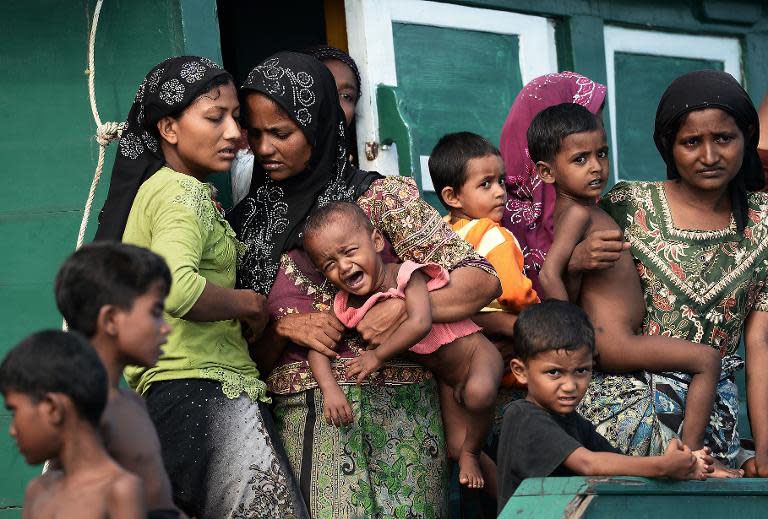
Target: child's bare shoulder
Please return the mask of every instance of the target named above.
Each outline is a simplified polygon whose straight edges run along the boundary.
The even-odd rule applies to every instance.
[[[155,465],[154,460],[159,459],[161,454],[161,448],[154,425],[149,416],[143,399],[131,391],[119,390],[109,401],[102,418],[101,427],[107,449],[111,456],[122,465],[134,472],[142,473]]]
[[[590,230],[592,222],[592,211],[590,207],[575,203],[570,203],[560,211],[556,212],[554,224],[556,236],[582,236]]]
[[[616,230],[621,228],[618,225],[610,215],[597,205],[595,205],[590,208],[590,213],[591,223],[589,231]]]
[[[55,486],[59,484],[63,474],[60,470],[48,470],[43,474],[29,482],[25,490],[24,503],[25,507],[32,505],[42,497],[51,491]]]
[[[120,517],[131,517],[123,513],[130,509],[134,509],[139,512],[146,510],[143,482],[139,477],[123,469],[118,467],[118,471],[113,478],[109,487],[108,498],[108,507],[110,512],[109,517]]]

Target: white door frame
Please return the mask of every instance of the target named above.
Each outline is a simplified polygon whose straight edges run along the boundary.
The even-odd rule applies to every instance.
[[[615,88],[615,53],[619,52],[675,58],[687,58],[723,61],[725,72],[730,73],[737,81],[742,82],[741,56],[741,47],[738,38],[710,36],[699,36],[650,30],[630,29],[606,25],[604,29],[605,54],[608,85],[608,102],[612,132],[611,139],[611,154],[613,175],[616,182],[620,181],[618,170],[618,155]]]
[[[546,18],[490,9],[477,8],[420,0],[345,0],[346,21],[350,54],[358,64],[362,78],[361,94],[356,119],[359,158],[361,167],[388,173],[398,172],[396,149],[380,150],[377,158],[368,162],[364,152],[365,142],[379,142],[378,127],[379,123],[376,99],[376,89],[379,84],[397,86],[397,82],[392,27],[393,22],[400,22],[514,35],[519,36],[521,75],[524,84],[537,77],[557,70],[554,23]]]

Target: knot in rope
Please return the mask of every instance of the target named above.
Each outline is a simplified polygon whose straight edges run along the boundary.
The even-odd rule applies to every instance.
[[[111,121],[98,125],[96,132],[96,140],[100,146],[107,146],[111,141],[119,139],[125,127],[125,123],[111,122]]]

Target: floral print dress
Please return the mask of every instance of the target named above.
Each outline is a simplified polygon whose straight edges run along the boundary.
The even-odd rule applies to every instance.
[[[649,335],[667,335],[718,349],[722,358],[722,370],[713,411],[705,441],[716,456],[733,467],[745,460],[737,429],[739,400],[733,373],[745,365],[737,352],[745,322],[751,311],[768,311],[768,194],[750,193],[748,197],[748,216],[744,233],[738,234],[733,217],[728,228],[712,231],[687,230],[675,228],[662,182],[623,182],[616,185],[600,203],[624,230],[640,276],[646,305],[643,333]],[[690,376],[683,373],[642,373],[624,375],[596,374],[580,407],[580,412],[598,426],[599,431],[623,452],[639,455],[660,455],[670,439],[680,434],[685,407],[685,399]]]

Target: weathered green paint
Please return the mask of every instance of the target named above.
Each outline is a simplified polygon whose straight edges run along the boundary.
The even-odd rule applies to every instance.
[[[398,166],[400,174],[406,176],[414,176],[415,165],[418,160],[414,155],[414,147],[412,139],[412,125],[403,109],[402,102],[397,93],[398,88],[387,85],[379,85],[377,89],[377,106],[379,114],[379,134],[381,146],[390,146],[396,143],[398,155]]]
[[[658,101],[672,80],[684,73],[702,69],[714,69],[723,70],[723,62],[708,60],[675,58],[616,52],[614,60],[615,68],[616,125],[620,130],[618,136],[618,148],[619,156],[618,167],[619,177],[623,180],[666,180],[666,167],[659,155],[652,138]]]
[[[729,516],[738,510],[738,517],[752,518],[765,517],[765,508],[768,504],[768,483],[759,479],[712,479],[705,481],[677,481],[628,477],[608,477],[600,478],[573,477],[569,478],[531,478],[523,481],[500,515],[500,519],[521,518],[553,519],[568,517],[578,509],[584,518],[651,517],[700,518],[704,509],[707,515],[718,515]]]
[[[4,72],[0,85],[3,95],[0,109],[0,151],[5,169],[4,188],[0,193],[0,234],[3,238],[4,260],[0,267],[0,356],[21,338],[38,329],[62,326],[53,297],[53,278],[62,260],[73,250],[84,205],[96,163],[98,147],[88,97],[86,69],[88,30],[96,0],[62,2],[55,0],[11,0],[0,3],[0,32],[3,36],[0,58]],[[164,58],[192,51],[220,60],[217,35],[203,27],[212,24],[217,32],[215,13],[200,11],[194,21],[195,9],[206,4],[215,8],[215,1],[108,0],[103,4],[96,42],[96,96],[102,121],[123,121],[140,82],[149,69]],[[27,467],[7,433],[9,417],[5,411],[0,412],[0,511],[4,517],[18,517],[26,481],[39,472],[39,467]],[[95,200],[87,238],[92,237],[108,185],[116,146],[113,142],[108,151],[102,181]]]
[[[480,134],[496,144],[508,110],[516,94],[522,87],[520,70],[518,36],[402,23],[393,23],[393,35],[398,85],[397,89],[398,107],[412,124],[411,138],[413,143],[412,160],[417,161],[420,155],[428,156],[439,138],[447,132],[470,131]],[[420,165],[412,163],[409,168],[401,166],[401,171],[413,171],[418,184],[421,185]],[[425,193],[425,198],[436,207],[442,206],[434,193]]]
[[[764,43],[768,35],[768,13],[762,0],[741,0],[735,4],[730,0],[703,0],[707,7],[706,11],[701,8],[702,0],[655,0],[651,2],[642,2],[635,0],[596,0],[592,1],[576,0],[468,0],[450,2],[469,6],[496,9],[549,17],[561,22],[583,16],[599,18],[605,24],[618,25],[650,30],[660,30],[692,34],[702,34],[743,38],[747,44],[745,66],[747,78],[747,90],[758,103],[768,87],[768,46]],[[599,62],[605,62],[604,52],[595,52],[585,61],[575,63],[575,71],[579,72],[600,66]],[[592,39],[602,39],[602,32],[587,31],[579,35],[572,36],[572,40],[581,48],[593,45]],[[740,9],[741,4],[761,5],[761,12],[754,8]],[[757,12],[763,13],[756,19]],[[717,14],[726,12],[727,16]]]

